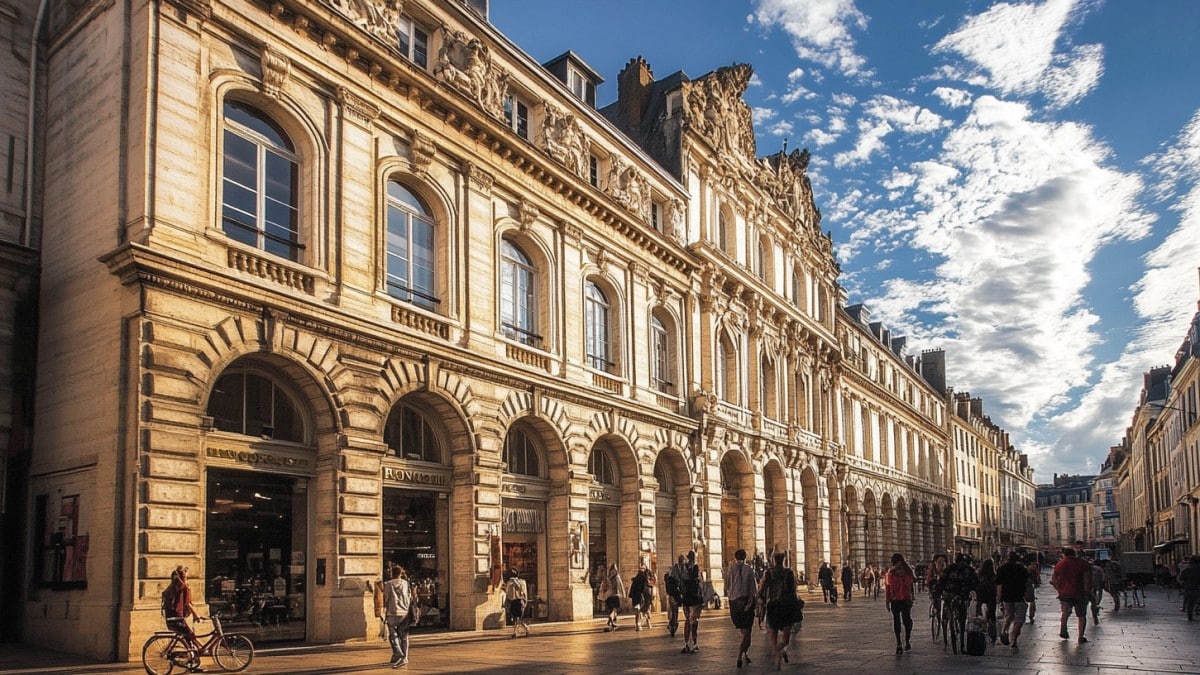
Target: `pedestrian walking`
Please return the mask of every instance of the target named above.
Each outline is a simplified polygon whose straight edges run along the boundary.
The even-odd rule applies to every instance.
[[[1195,612],[1197,601],[1200,597],[1200,556],[1191,556],[1189,565],[1179,573],[1178,579],[1180,583],[1184,599],[1184,608],[1189,622],[1194,621],[1193,616]]]
[[[891,556],[891,565],[885,574],[885,593],[886,607],[893,615],[893,627],[896,639],[896,653],[900,654],[911,649],[911,635],[913,624],[911,613],[914,600],[914,588],[915,574],[901,553],[897,552]],[[901,646],[901,629],[902,625],[904,630],[904,642]]]
[[[1027,568],[1020,562],[1019,555],[1014,551],[1009,554],[1008,561],[997,570],[995,577],[997,599],[1003,604],[1004,621],[999,633],[1000,643],[1008,645],[1014,650],[1018,649],[1018,642],[1026,617],[1027,608],[1026,593],[1029,583],[1029,574]]]
[[[652,602],[651,590],[652,586],[647,568],[644,563],[639,563],[638,571],[631,581],[629,595],[634,608],[635,631],[642,631],[643,617],[647,628],[651,628],[650,618],[651,600]]]
[[[841,580],[843,591],[843,599],[849,602],[852,598],[852,588],[854,581],[854,577],[853,566],[845,562],[842,567]]]
[[[1064,639],[1071,638],[1066,625],[1073,610],[1078,620],[1078,642],[1081,644],[1089,642],[1084,634],[1087,626],[1087,608],[1090,596],[1092,576],[1087,562],[1079,558],[1074,548],[1064,548],[1064,558],[1055,565],[1050,584],[1056,589],[1061,608],[1060,625],[1060,637]]]
[[[683,609],[684,621],[684,645],[680,653],[698,653],[697,632],[698,624],[704,603],[701,587],[700,569],[696,562],[696,551],[688,551],[681,580],[681,605]]]
[[[617,563],[612,563],[608,569],[607,573],[601,583],[600,594],[604,601],[604,606],[609,615],[605,631],[617,631],[617,619],[622,599],[626,594]]]
[[[741,636],[736,661],[737,668],[742,668],[743,664],[752,662],[748,653],[751,643],[751,633],[754,623],[754,613],[757,585],[753,569],[746,562],[747,552],[743,549],[738,549],[734,555],[736,561],[726,569],[724,577],[726,594],[729,600],[730,618],[735,628],[741,632]]]
[[[1036,561],[1041,559],[1041,553],[1039,553],[1039,558],[1027,564],[1027,570],[1028,576],[1026,592],[1026,601],[1028,605],[1028,623],[1034,623],[1037,609],[1036,600],[1036,589],[1040,587],[1041,579],[1041,565]]]
[[[861,594],[865,597],[871,597],[873,593],[873,587],[875,583],[875,577],[872,569],[870,565],[865,565],[860,575]]]
[[[1091,609],[1092,618],[1095,625],[1099,625],[1100,621],[1099,613],[1104,593],[1105,583],[1105,576],[1104,569],[1100,562],[1092,559],[1089,563],[1089,570],[1092,576],[1091,581],[1091,589],[1089,595],[1089,602]]]
[[[681,553],[665,576],[665,587],[668,598],[668,635],[673,638],[678,628],[678,620],[679,612],[682,606],[682,580],[686,572],[686,557]]]
[[[392,649],[392,657],[390,664],[393,669],[409,665],[409,632],[414,622],[417,602],[412,585],[406,577],[405,570],[398,565],[393,565],[390,569],[391,578],[384,587],[384,592],[389,639]]]
[[[797,597],[795,576],[792,570],[786,566],[787,553],[778,551],[774,556],[774,565],[767,572],[759,592],[759,600],[765,603],[767,621],[773,662],[778,670],[789,660],[788,648],[790,644],[792,628],[802,607]]]
[[[506,606],[513,629],[511,637],[516,639],[521,631],[527,637],[529,634],[529,628],[524,618],[528,600],[527,584],[519,575],[517,569],[511,568],[508,574],[508,580],[505,587]]]
[[[1122,563],[1117,559],[1114,558],[1107,561],[1104,567],[1104,586],[1111,598],[1113,603],[1113,613],[1119,612],[1121,605],[1121,599],[1125,592],[1125,578],[1126,574]]]
[[[987,632],[990,642],[994,645],[997,639],[997,588],[995,566],[993,559],[989,557],[982,562],[978,576],[978,581],[976,589],[976,616],[984,615],[987,620]]]

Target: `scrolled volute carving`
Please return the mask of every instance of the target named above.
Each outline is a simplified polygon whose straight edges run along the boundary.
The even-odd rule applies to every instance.
[[[795,223],[813,227],[819,222],[811,185],[806,173],[810,157],[809,152],[805,150],[793,150],[789,155],[782,152],[758,160],[754,180],[755,184],[774,200],[780,209]]]

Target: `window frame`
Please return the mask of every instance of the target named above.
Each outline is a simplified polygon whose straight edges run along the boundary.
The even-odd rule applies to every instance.
[[[303,240],[301,199],[303,178],[303,158],[294,139],[273,116],[258,106],[237,98],[226,97],[221,103],[220,138],[220,229],[228,239],[271,256],[303,264],[306,246]],[[283,182],[271,180],[272,159],[286,162],[291,171],[287,181],[289,193],[287,202],[272,197],[270,187]],[[271,205],[281,206],[291,216],[287,224],[276,222],[270,217]],[[275,137],[231,116],[231,108],[265,126]],[[248,212],[233,200],[239,189],[252,198],[254,213]],[[238,180],[236,175],[239,162],[245,172],[253,172],[253,187]],[[253,152],[253,158],[236,154],[236,142],[246,143]],[[273,226],[289,234],[287,239],[270,231]],[[232,217],[237,214],[245,215],[250,222]],[[276,250],[276,245],[286,249],[286,255]]]
[[[527,346],[542,349],[545,336],[538,333],[540,317],[540,271],[534,259],[520,243],[508,237],[500,237],[500,278],[498,282],[499,296],[497,304],[498,322],[503,336]],[[510,248],[520,254],[521,259],[515,259],[507,254]],[[512,315],[505,316],[505,306],[512,307]],[[517,283],[519,277],[526,280],[524,287]]]
[[[410,16],[402,14],[396,22],[397,36],[397,48],[405,58],[424,69],[428,69],[429,41],[430,32],[422,25]],[[418,51],[419,44],[423,51]]]
[[[309,413],[302,400],[278,377],[267,371],[250,366],[239,366],[235,364],[221,373],[214,382],[205,406],[205,414],[213,419],[213,431],[281,443],[309,444]],[[219,410],[214,410],[213,406],[218,403],[221,392],[217,389],[225,379],[231,377],[240,377],[240,418],[230,418],[218,417]],[[251,419],[248,399],[252,392],[247,379],[252,377],[263,380],[270,385],[270,420]],[[286,428],[287,420],[280,420],[277,405],[281,402],[290,406],[295,436],[290,438],[275,432],[282,427]],[[225,428],[224,420],[238,423],[240,430]],[[252,433],[252,424],[260,424],[257,434]]]
[[[603,288],[593,279],[586,279],[584,290],[585,346],[585,360],[589,368],[612,374],[617,366],[613,356],[614,330],[613,322],[614,312],[614,305]]]
[[[652,312],[650,320],[650,348],[651,384],[655,391],[665,395],[675,395],[676,384],[672,379],[676,376],[673,360],[674,353],[671,327],[674,323],[664,319],[656,312]]]
[[[382,437],[389,456],[400,460],[444,466],[448,465],[448,453],[442,438],[437,431],[438,427],[431,422],[429,415],[423,407],[400,400],[391,407],[384,422]],[[419,432],[421,453],[406,453],[403,441],[407,432],[404,426],[405,414],[417,419],[422,423]],[[389,439],[393,432],[393,420],[398,414],[400,417],[397,431],[401,437],[393,441]],[[436,458],[430,460],[428,453],[431,444],[436,453]]]
[[[540,443],[534,434],[519,423],[510,428],[506,434],[502,451],[502,458],[506,466],[506,472],[512,475],[542,479],[547,478],[546,464]],[[514,440],[520,440],[521,465],[514,461],[513,451],[518,449],[513,447]],[[536,465],[535,471],[528,471],[531,457]],[[518,435],[520,439],[514,439],[514,435]]]
[[[386,181],[385,198],[384,249],[383,283],[384,291],[392,298],[429,311],[439,311],[441,300],[438,296],[439,273],[438,256],[441,229],[433,211],[417,191],[400,179],[390,178]],[[426,259],[428,260],[428,271],[427,288],[422,288],[414,280],[418,266],[413,233],[415,223],[428,227]],[[404,218],[407,259],[393,250],[393,215]],[[405,286],[394,282],[390,264],[392,259],[403,260],[408,273]],[[407,193],[416,204],[392,194],[393,185]]]
[[[530,115],[531,107],[527,100],[511,90],[505,94],[503,101],[504,118],[507,126],[517,135],[526,140],[531,140],[531,119]]]

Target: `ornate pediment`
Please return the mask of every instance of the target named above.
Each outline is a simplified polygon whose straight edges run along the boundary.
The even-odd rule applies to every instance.
[[[743,96],[752,75],[752,68],[747,64],[736,64],[721,68],[703,77],[683,84],[684,120],[687,127],[706,139],[716,152],[735,164],[747,166],[755,162],[756,148],[750,107],[745,103]]]
[[[503,100],[509,76],[493,63],[489,48],[480,39],[468,36],[460,30],[447,30],[444,34],[434,74],[445,82],[468,96],[487,113],[497,119],[504,119]]]
[[[779,208],[795,223],[816,229],[820,221],[820,214],[815,205],[812,188],[806,172],[810,157],[809,152],[805,150],[793,150],[789,155],[782,151],[776,154],[758,160],[754,177],[755,184],[774,200]]]

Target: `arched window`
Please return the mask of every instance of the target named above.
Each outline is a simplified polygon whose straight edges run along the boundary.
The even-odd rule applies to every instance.
[[[775,363],[764,354],[760,360],[760,398],[759,405],[763,415],[770,419],[778,419],[776,380]]]
[[[268,376],[245,369],[236,369],[224,373],[218,378],[208,402],[207,415],[213,418],[213,428],[218,431],[230,432],[259,438],[300,443],[305,442],[301,409],[287,392]]]
[[[652,385],[655,390],[665,394],[675,394],[674,354],[672,333],[668,327],[671,323],[669,318],[662,316],[658,311],[651,315],[650,337],[651,357],[651,373]]]
[[[499,301],[501,330],[505,336],[529,346],[540,347],[542,342],[542,336],[538,334],[538,317],[537,270],[529,256],[513,242],[506,238],[501,241],[501,264],[500,297]]]
[[[675,485],[667,464],[660,455],[654,466],[654,476],[658,486],[657,491],[661,493],[674,493],[675,489]]]
[[[440,301],[436,296],[436,226],[431,214],[424,202],[406,187],[395,181],[388,181],[387,188],[386,285],[389,295],[427,309],[434,309]]]
[[[729,255],[733,255],[735,249],[733,227],[730,216],[725,208],[721,207],[718,210],[718,225],[717,229],[718,243],[722,251]]]
[[[611,356],[611,309],[607,296],[594,282],[588,281],[585,285],[586,360],[589,367],[606,372],[612,372],[614,365]]]
[[[773,290],[775,289],[774,284],[773,253],[771,239],[765,235],[759,238],[757,250],[756,269],[757,274],[760,280]]]
[[[588,469],[597,484],[614,486],[619,485],[619,478],[609,448],[602,446],[596,446],[589,457]]]
[[[805,291],[806,283],[804,272],[801,266],[797,264],[793,266],[792,283],[792,301],[795,306],[802,311],[807,311],[807,295]]]
[[[299,261],[303,247],[299,233],[299,157],[291,140],[274,121],[257,109],[237,101],[226,100],[223,110],[222,229],[231,239],[292,261]]]
[[[719,390],[718,394],[720,399],[734,404],[740,403],[738,387],[738,355],[734,344],[727,334],[722,332],[718,339],[718,349],[716,363],[716,383]]]
[[[393,454],[404,459],[443,464],[444,458],[441,446],[433,427],[424,413],[415,407],[404,403],[399,403],[394,407],[389,415],[384,431],[384,442]]]
[[[513,426],[506,436],[503,452],[503,460],[506,464],[508,473],[537,477],[541,478],[545,477],[539,449],[532,436],[521,427]]]

